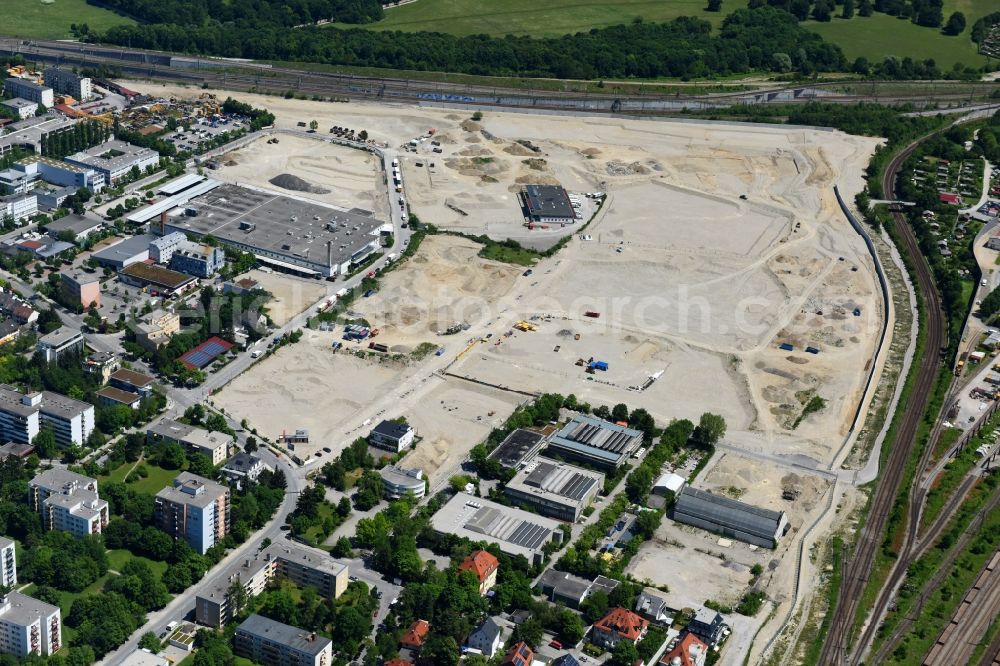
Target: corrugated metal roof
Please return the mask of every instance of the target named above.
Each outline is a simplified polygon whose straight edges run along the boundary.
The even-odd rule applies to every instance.
[[[784,513],[757,507],[731,499],[686,486],[679,496],[674,507],[675,519],[681,522],[688,522],[711,529],[712,525],[717,526],[718,530],[727,533],[745,534],[769,542],[774,539]]]

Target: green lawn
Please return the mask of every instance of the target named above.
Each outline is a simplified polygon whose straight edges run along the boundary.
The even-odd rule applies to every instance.
[[[67,39],[72,37],[69,26],[74,23],[79,24],[87,24],[92,30],[101,31],[117,25],[134,24],[133,20],[118,15],[111,11],[87,4],[85,0],[57,0],[46,2],[39,0],[7,0],[3,23],[0,34],[45,39]]]
[[[146,563],[157,577],[161,577],[166,570],[168,566],[166,562],[157,561],[144,557],[134,555],[129,551],[125,549],[108,550],[109,567],[111,570],[120,571],[129,560],[135,559]]]
[[[666,21],[681,16],[694,16],[708,20],[717,26],[728,13],[746,6],[747,0],[724,0],[724,12],[714,13],[705,11],[706,1],[699,0],[556,0],[540,5],[530,0],[416,0],[408,4],[386,9],[384,19],[367,27],[374,30],[439,31],[459,35],[479,34],[548,37],[631,22],[636,16],[648,21]],[[806,22],[802,24],[842,47],[850,60],[863,56],[880,61],[885,55],[909,56],[916,59],[933,58],[942,68],[949,68],[957,62],[978,66],[985,62],[969,38],[969,29],[976,19],[1000,8],[995,0],[945,0],[944,19],[957,10],[965,13],[969,28],[959,37],[946,37],[938,30],[924,27],[880,13],[848,20],[836,19],[828,23]]]
[[[145,467],[148,473],[147,478],[141,478],[136,474],[132,474],[133,481],[128,482],[128,486],[141,493],[153,495],[171,484],[173,480],[180,472],[179,470],[169,470],[159,467],[143,460],[139,465]],[[100,483],[115,482],[124,482],[125,476],[131,469],[134,463],[127,462],[114,470],[108,475],[97,478]]]
[[[539,37],[561,36],[565,34],[630,22],[637,17],[650,21],[666,21],[681,16],[698,16],[718,25],[726,14],[705,12],[706,0],[555,0],[539,5],[532,0],[417,0],[409,4],[387,9],[383,20],[370,26],[374,29],[412,31],[436,31],[462,35],[485,33],[495,35],[527,35]],[[746,5],[748,0],[725,0],[726,13]]]

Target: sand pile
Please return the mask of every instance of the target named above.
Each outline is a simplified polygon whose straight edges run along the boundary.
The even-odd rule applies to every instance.
[[[331,190],[316,186],[303,179],[291,174],[283,173],[270,179],[268,182],[276,186],[287,190],[317,194],[328,194]]]

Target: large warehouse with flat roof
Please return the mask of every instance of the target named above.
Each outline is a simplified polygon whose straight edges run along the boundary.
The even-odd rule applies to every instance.
[[[626,461],[643,442],[642,432],[589,416],[577,415],[548,440],[548,450],[556,453],[565,458],[577,460],[603,468],[616,468]]]
[[[522,555],[535,565],[543,560],[543,548],[546,543],[561,540],[562,534],[559,522],[519,509],[506,506],[462,492],[457,494],[442,507],[431,519],[432,526],[437,532],[467,538],[474,542],[483,541],[496,544],[502,551],[510,555]]]
[[[386,225],[364,211],[346,211],[314,202],[236,185],[222,183],[187,201],[182,210],[173,211],[160,229],[161,233],[180,232],[198,237],[210,235],[225,244],[255,255],[263,262],[299,273],[320,277],[329,277],[347,273],[353,265],[361,262],[380,248],[380,233]]]
[[[550,222],[555,223],[576,222],[576,213],[568,194],[562,186],[538,185],[528,185],[521,191],[521,199],[526,217],[535,222]]]
[[[739,501],[693,488],[689,486],[684,488],[677,497],[672,517],[675,521],[701,528],[754,545],[770,548],[774,548],[787,529],[788,521],[785,513],[756,507]]]
[[[541,457],[536,457],[513,477],[504,490],[505,494],[516,502],[533,507],[541,514],[558,519],[573,522],[579,519],[585,508],[589,506],[603,486],[604,474],[595,472]]]

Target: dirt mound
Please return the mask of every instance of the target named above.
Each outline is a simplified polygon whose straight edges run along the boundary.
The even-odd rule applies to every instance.
[[[280,174],[267,181],[271,184],[287,190],[317,194],[329,194],[330,190],[313,185],[303,179],[291,174]]]
[[[522,163],[530,169],[538,171],[545,171],[547,167],[547,161],[542,158],[529,158],[522,161]]]
[[[550,175],[530,174],[517,177],[515,180],[516,185],[509,188],[508,189],[512,192],[521,190],[517,185],[524,185],[528,184],[533,185],[559,185],[559,180]]]
[[[503,149],[506,153],[517,156],[529,156],[534,154],[534,151],[518,143],[513,143],[508,145]]]
[[[455,153],[458,155],[470,157],[485,156],[491,156],[493,155],[492,151],[485,147],[479,147],[469,146]]]
[[[460,124],[461,128],[468,132],[477,132],[481,130],[482,126],[478,123],[469,119],[467,119]]]
[[[582,154],[588,157],[595,157],[600,155],[601,151],[596,148],[588,148],[581,151]]]

